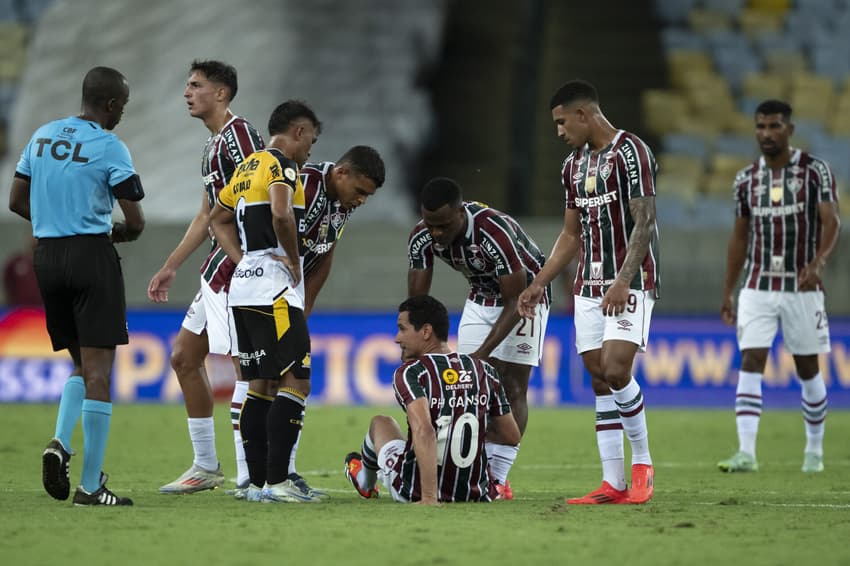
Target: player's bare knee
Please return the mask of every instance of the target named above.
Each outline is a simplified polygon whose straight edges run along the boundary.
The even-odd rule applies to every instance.
[[[768,351],[767,349],[749,349],[741,351],[741,370],[746,372],[763,373],[766,366]]]

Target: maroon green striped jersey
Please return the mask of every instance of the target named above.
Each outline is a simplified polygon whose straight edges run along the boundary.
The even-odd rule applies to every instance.
[[[216,134],[210,136],[206,142],[202,156],[201,172],[205,189],[211,210],[215,207],[218,194],[229,181],[239,164],[256,150],[264,148],[263,138],[251,124],[239,116],[233,116],[229,122]],[[235,265],[228,259],[211,234],[212,248],[201,268],[202,277],[215,292],[228,288]]]
[[[495,369],[487,363],[464,354],[452,353],[448,354],[430,354],[403,364],[394,374],[393,385],[397,401],[406,412],[408,404],[419,398],[425,398],[429,406],[432,424],[436,433],[439,499],[444,502],[465,501],[490,501],[495,495],[491,487],[487,458],[484,446],[486,434],[491,417],[509,414],[511,409]],[[411,436],[409,431],[404,456],[397,466],[399,471],[394,486],[400,494],[413,502],[421,498],[420,479]]]
[[[813,260],[822,236],[818,207],[821,202],[837,202],[838,198],[835,179],[827,163],[811,154],[797,149],[792,151],[790,163],[776,172],[769,168],[762,157],[737,173],[734,185],[736,216],[749,218],[749,233],[744,285],[750,289],[780,291],[797,291],[798,275],[803,268]]]
[[[573,151],[563,163],[562,180],[566,196],[566,209],[579,209],[581,221],[581,246],[573,294],[588,297],[601,297],[614,282],[625,260],[634,223],[629,205],[630,199],[655,196],[656,161],[652,152],[642,140],[633,134],[620,130],[609,145],[594,153],[588,145]],[[630,288],[653,292],[657,299],[660,286],[658,231],[655,223],[649,248],[640,270],[631,281]]]
[[[415,225],[409,236],[408,257],[410,269],[432,269],[435,255],[455,270],[463,274],[470,284],[469,300],[485,306],[503,306],[498,278],[520,270],[525,272],[529,284],[545,264],[545,257],[534,241],[511,216],[477,202],[464,202],[463,206],[467,215],[467,232],[447,247],[434,242],[422,219]],[[547,305],[550,299],[550,289],[548,285],[544,297]]]
[[[342,236],[344,228],[354,211],[346,209],[339,200],[334,200],[329,197],[327,191],[327,178],[335,164],[332,162],[306,163],[300,172],[306,200],[305,229],[302,242],[305,250],[303,273],[305,277],[315,269],[322,257],[331,251],[336,243]]]

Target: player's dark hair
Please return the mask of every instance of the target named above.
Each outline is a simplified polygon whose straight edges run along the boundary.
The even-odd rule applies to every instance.
[[[208,80],[226,86],[229,90],[229,102],[235,98],[238,88],[237,70],[234,67],[223,62],[215,60],[194,60],[191,64],[190,69],[190,73],[197,71],[203,73]]]
[[[756,109],[755,113],[767,115],[774,114],[781,114],[786,120],[791,118],[792,111],[792,107],[787,103],[783,101],[775,99],[769,99],[760,103]]]
[[[420,195],[421,206],[428,211],[435,211],[445,205],[449,205],[452,208],[459,208],[462,204],[462,196],[461,189],[458,183],[452,179],[444,177],[437,177],[427,182],[423,188]]]
[[[338,160],[337,164],[346,163],[354,173],[362,175],[372,180],[377,188],[381,187],[385,180],[385,165],[380,155],[374,148],[362,145],[358,145],[351,148]]]
[[[550,103],[550,110],[562,105],[566,106],[574,102],[581,101],[588,101],[598,103],[599,99],[596,88],[589,82],[582,80],[571,80],[563,85],[552,97]]]
[[[429,295],[421,295],[410,297],[399,305],[399,312],[407,312],[411,324],[416,330],[420,330],[424,324],[430,324],[436,337],[443,342],[448,341],[449,323],[449,319],[446,307],[437,299]]]
[[[311,121],[315,128],[317,133],[321,133],[321,123],[312,109],[305,102],[298,100],[287,100],[276,107],[270,117],[268,125],[269,135],[272,136],[284,133],[296,120],[305,119]]]
[[[127,92],[128,88],[126,78],[118,71],[112,68],[99,66],[93,68],[87,72],[84,78],[82,86],[82,101],[84,106],[97,107],[102,106],[112,99],[121,99]]]

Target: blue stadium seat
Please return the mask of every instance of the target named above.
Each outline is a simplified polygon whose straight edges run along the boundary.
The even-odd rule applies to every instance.
[[[665,51],[669,51],[677,49],[692,51],[703,51],[706,47],[706,41],[701,35],[691,30],[682,28],[666,28],[661,31],[661,41]]]
[[[687,134],[678,134],[674,133],[663,136],[662,141],[662,147],[664,152],[683,154],[693,156],[704,160],[708,154],[708,148],[705,140],[699,136]]]
[[[746,4],[746,0],[702,0],[702,7],[722,13],[732,17],[737,17],[741,12]]]
[[[660,20],[666,24],[681,24],[686,22],[689,13],[697,4],[696,0],[655,0],[654,5],[656,15]]]
[[[714,145],[715,152],[732,155],[738,155],[746,157],[752,156],[758,150],[754,136],[749,136],[730,134],[724,134],[716,138]]]

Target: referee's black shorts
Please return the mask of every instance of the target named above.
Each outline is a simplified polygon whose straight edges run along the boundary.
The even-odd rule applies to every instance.
[[[108,235],[81,235],[61,238],[39,238],[34,254],[34,266],[45,309],[46,323],[53,347],[56,351],[76,346],[109,348],[128,343],[124,282],[119,257]]]
[[[303,310],[290,306],[282,296],[273,305],[259,306],[240,306],[232,307],[237,335],[241,376],[248,381],[257,379],[278,380],[288,372],[292,372],[296,379],[309,379],[311,371],[310,355],[311,349],[309,333]]]

